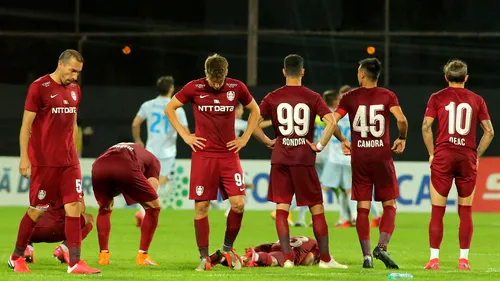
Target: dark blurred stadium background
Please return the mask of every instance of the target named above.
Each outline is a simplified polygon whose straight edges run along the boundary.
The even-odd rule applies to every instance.
[[[497,91],[500,80],[498,69],[500,53],[500,22],[496,20],[500,6],[500,1],[435,0],[431,1],[362,0],[250,0],[246,1],[224,0],[163,1],[142,0],[110,1],[84,0],[60,1],[9,1],[0,3],[0,155],[18,155],[18,135],[27,87],[35,79],[55,69],[59,53],[68,47],[80,50],[86,60],[81,79],[83,98],[79,116],[83,125],[93,127],[94,135],[84,147],[83,156],[95,157],[112,143],[131,140],[130,125],[141,103],[155,96],[154,82],[160,75],[174,75],[178,89],[190,80],[203,76],[203,62],[207,55],[216,52],[229,58],[231,76],[247,83],[258,103],[269,90],[285,82],[281,73],[283,57],[291,52],[301,54],[306,60],[306,75],[304,83],[318,92],[345,84],[356,85],[357,61],[368,56],[366,47],[375,46],[375,54],[383,63],[384,71],[379,83],[396,91],[409,120],[410,132],[407,152],[396,160],[427,160],[427,154],[421,139],[420,125],[428,97],[433,92],[446,86],[441,69],[448,59],[458,57],[468,62],[470,75],[468,87],[482,95],[488,103],[494,125],[498,128],[500,116],[494,108],[500,101]],[[270,152],[254,140],[241,153],[242,158],[267,158]],[[179,158],[189,158],[188,146],[179,145]],[[493,144],[486,154],[500,155],[500,147]],[[190,108],[186,107],[192,129],[194,125]],[[131,49],[129,54],[124,54],[125,46]]]

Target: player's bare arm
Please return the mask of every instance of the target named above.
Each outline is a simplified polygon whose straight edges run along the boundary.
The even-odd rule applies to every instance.
[[[22,176],[29,178],[29,172],[31,164],[28,155],[28,145],[30,137],[32,124],[35,118],[37,113],[25,110],[23,116],[22,124],[20,132],[19,140],[20,144],[20,160],[19,171]]]
[[[318,152],[320,151],[329,143],[334,131],[337,128],[335,119],[333,113],[328,113],[322,117],[323,123],[324,121],[326,125],[321,137],[321,138],[318,144],[314,144],[310,143],[307,139],[306,141],[311,147],[314,151]],[[343,139],[345,140],[345,136]]]
[[[140,136],[140,127],[144,120],[142,117],[138,116],[136,116],[133,121],[132,126],[132,135],[135,143],[143,147],[144,147],[144,144]]]
[[[482,156],[489,146],[493,139],[494,135],[494,130],[492,125],[491,120],[481,120],[480,124],[483,130],[483,135],[478,146],[477,151],[477,155],[478,157],[482,157]]]
[[[259,127],[263,129],[268,127],[272,126],[272,120],[263,120],[263,121],[259,123]]]
[[[434,142],[433,135],[432,126],[434,119],[434,118],[426,116],[423,121],[422,126],[422,134],[424,142],[429,154],[429,164],[431,164],[434,156]]]
[[[253,132],[253,136],[262,143],[266,145],[268,148],[273,149],[275,141],[275,139],[272,140],[265,134],[260,126],[257,126]],[[259,124],[265,120],[260,116],[258,122]]]
[[[336,126],[335,131],[334,129],[333,135],[341,142],[342,148],[344,155],[350,155],[351,153],[351,144],[347,138],[343,135],[338,126]],[[339,120],[343,118],[344,116],[337,112],[333,112],[335,120]]]
[[[241,137],[239,137],[234,140],[227,143],[227,147],[237,153],[246,145],[252,134],[254,130],[257,126],[259,121],[260,115],[260,110],[257,104],[253,98],[252,100],[246,107],[250,112],[247,128]]]
[[[390,108],[390,112],[393,114],[397,121],[398,131],[399,129],[399,134],[398,139],[396,139],[392,148],[390,149],[393,151],[397,154],[402,154],[405,148],[408,129],[408,123],[406,118],[402,111],[401,107],[399,106],[394,106]]]
[[[169,121],[178,133],[186,143],[191,147],[194,152],[196,152],[195,146],[202,150],[205,145],[203,142],[207,140],[203,138],[198,137],[193,134],[189,134],[182,125],[179,121],[176,113],[176,109],[185,105],[182,103],[174,96],[170,101],[165,108],[165,114],[169,120]]]

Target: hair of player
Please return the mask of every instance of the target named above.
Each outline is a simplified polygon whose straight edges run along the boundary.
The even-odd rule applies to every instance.
[[[369,58],[362,60],[358,63],[366,74],[368,79],[371,81],[375,82],[377,81],[379,77],[381,72],[382,66],[381,62],[376,58]]]
[[[326,91],[322,94],[323,99],[328,106],[331,106],[335,100],[339,98],[340,93],[333,89],[330,89]]]
[[[82,55],[77,51],[73,49],[67,49],[61,53],[59,57],[59,61],[63,61],[61,62],[66,63],[72,58],[76,58],[74,59],[83,64],[84,60],[84,59]]]
[[[343,94],[347,92],[353,88],[349,85],[344,85],[340,87],[339,92],[341,94]]]
[[[157,81],[156,86],[157,90],[160,95],[167,95],[174,84],[174,80],[172,76],[161,76]]]
[[[218,81],[224,79],[227,73],[228,67],[228,62],[226,58],[217,54],[214,54],[206,58],[205,65],[205,69],[207,76],[210,80],[214,80]]]
[[[443,67],[443,71],[445,75],[449,82],[458,83],[464,83],[465,79],[468,74],[468,68],[467,64],[463,61],[458,59],[452,59]]]
[[[286,56],[284,60],[284,68],[287,76],[294,77],[300,77],[302,73],[302,71],[304,67],[304,59],[299,55],[295,54],[291,54],[287,56]]]

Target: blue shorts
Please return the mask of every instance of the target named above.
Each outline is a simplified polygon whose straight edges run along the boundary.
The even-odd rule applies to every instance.
[[[341,188],[344,190],[352,190],[352,174],[351,165],[340,164],[328,162],[324,165],[321,175],[320,180],[322,186],[330,188]]]

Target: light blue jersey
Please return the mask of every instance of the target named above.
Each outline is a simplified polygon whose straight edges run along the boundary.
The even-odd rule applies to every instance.
[[[342,146],[339,140],[332,135],[329,145],[326,147],[328,151],[328,156],[326,160],[328,162],[337,164],[350,165],[351,161],[351,156],[344,155],[342,150]],[[349,116],[346,114],[342,119],[337,122],[337,125],[344,136],[351,142],[351,132],[350,127]]]
[[[164,113],[164,110],[166,106],[171,99],[170,98],[158,96],[157,98],[148,101],[142,104],[137,115],[143,119],[147,120],[147,126],[148,134],[146,148],[149,151],[159,159],[172,158],[176,157],[176,146],[177,132],[171,125]],[[176,110],[176,112],[180,123],[187,128],[188,125],[186,115],[184,109],[181,107]]]
[[[246,130],[248,125],[248,121],[247,121],[240,119],[235,119],[235,133],[236,137],[240,137]]]

